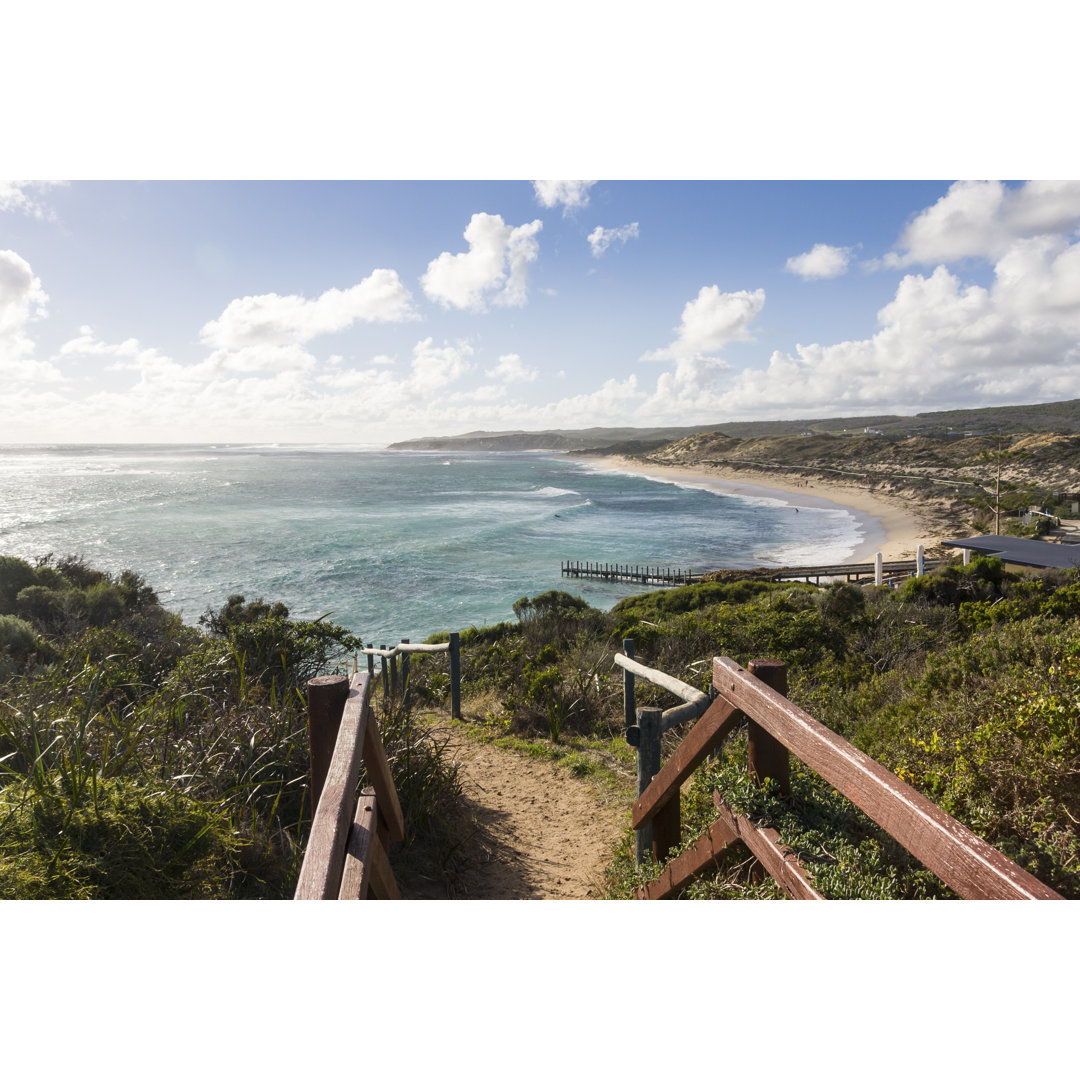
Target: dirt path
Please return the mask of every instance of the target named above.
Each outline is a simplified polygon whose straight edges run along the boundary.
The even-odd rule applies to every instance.
[[[464,882],[463,894],[469,899],[547,899],[600,897],[602,872],[622,834],[629,807],[604,798],[585,780],[577,779],[554,763],[462,739],[455,745],[455,757],[460,762],[463,792],[479,828],[474,841],[478,858]]]

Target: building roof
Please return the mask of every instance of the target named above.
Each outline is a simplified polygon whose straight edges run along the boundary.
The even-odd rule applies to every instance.
[[[968,548],[980,554],[996,557],[1009,564],[1040,568],[1056,568],[1061,569],[1080,568],[1080,545],[1055,544],[1043,541],[992,534],[988,535],[943,542],[944,547]]]

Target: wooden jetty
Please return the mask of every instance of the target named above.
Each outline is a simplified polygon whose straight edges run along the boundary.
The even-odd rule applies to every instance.
[[[562,561],[561,570],[563,576],[579,578],[596,578],[607,581],[618,581],[649,585],[664,585],[671,586],[692,584],[703,579],[700,573],[695,575],[691,570],[665,567],[570,561]]]
[[[875,580],[876,566],[874,562],[864,563],[771,568],[765,567],[721,569],[695,572],[688,569],[666,567],[572,561],[562,561],[561,566],[562,577],[590,578],[613,582],[629,582],[643,585],[676,586],[700,583],[712,575],[720,574],[736,576],[743,575],[760,580],[777,581],[802,580],[820,583],[820,579],[843,579],[849,582],[862,583]],[[918,572],[918,559],[883,561],[882,572],[885,579],[907,577]],[[924,570],[929,571],[949,560],[924,559]]]

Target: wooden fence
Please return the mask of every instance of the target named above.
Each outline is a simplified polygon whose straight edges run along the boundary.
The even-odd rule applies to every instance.
[[[403,815],[370,702],[374,680],[370,673],[356,673],[351,680],[342,675],[320,676],[307,683],[313,820],[294,899],[397,899],[401,898],[388,861],[388,843],[404,839]],[[356,797],[361,765],[365,766],[371,785]]]
[[[407,638],[402,639],[400,645],[389,648],[384,644],[378,649],[371,647],[359,651],[367,656],[368,673],[374,679],[374,662],[376,656],[381,658],[381,670],[384,699],[389,702],[397,697],[399,686],[397,658],[401,656],[400,690],[403,704],[407,709],[409,702],[410,655],[416,653],[448,653],[450,672],[451,714],[454,719],[461,719],[461,707],[460,692],[461,678],[459,632],[451,632],[447,643],[437,644],[411,644]]]
[[[781,661],[752,660],[748,671],[727,657],[714,657],[711,696],[634,661],[631,650],[615,658],[631,681],[625,684],[628,741],[638,746],[639,784],[631,822],[638,835],[638,862],[643,863],[648,853],[659,863],[679,844],[681,827],[679,793],[681,785],[744,719],[748,725],[748,770],[759,783],[770,777],[784,795],[790,793],[789,750],[864,812],[960,896],[969,899],[1061,899],[1060,895],[1010,860],[873,759],[847,742],[787,699],[787,669]],[[734,844],[743,843],[791,898],[822,899],[794,852],[784,846],[776,830],[754,823],[727,807],[718,791],[712,797],[719,817],[690,848],[671,861],[657,878],[638,892],[638,899],[668,899],[711,868]],[[660,765],[660,736],[686,707],[666,711],[634,707],[633,677],[643,677],[686,698],[688,691],[699,696],[691,704],[699,712],[697,721],[665,764]]]

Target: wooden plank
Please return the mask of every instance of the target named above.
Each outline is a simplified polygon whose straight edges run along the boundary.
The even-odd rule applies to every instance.
[[[371,863],[371,880],[368,898],[379,900],[401,900],[400,894],[389,863],[388,850],[388,842],[385,835],[385,830],[380,829],[372,846],[370,859]]]
[[[717,698],[689,732],[643,793],[639,796],[634,805],[632,815],[633,828],[638,829],[653,818],[711,751],[723,741],[741,718],[742,712],[722,698]]]
[[[962,897],[976,899],[1061,899],[1060,895],[1010,860],[866,754],[862,752],[728,658],[714,658],[714,687],[725,699],[749,715],[831,785],[872,818]]]
[[[672,849],[678,847],[681,839],[681,809],[679,793],[677,792],[653,818],[652,857],[658,864],[666,861]]]
[[[665,673],[646,666],[617,652],[614,657],[614,661],[619,666],[673,693],[685,701],[694,702],[706,697],[704,693],[689,685]]]
[[[389,862],[387,840],[382,829],[377,828],[378,817],[377,798],[373,788],[367,787],[358,800],[357,810],[348,841],[339,899],[401,899]]]
[[[636,899],[668,899],[705,872],[734,844],[738,842],[738,837],[725,821],[718,819],[689,849],[672,860],[658,878],[637,890]]]
[[[780,840],[778,832],[772,828],[759,828],[743,815],[736,814],[728,808],[718,792],[713,792],[713,801],[722,819],[730,829],[746,846],[790,898],[808,900],[825,900],[823,896],[814,889],[806,872],[799,863],[796,854]]]
[[[373,791],[365,788],[365,793],[360,796],[347,843],[341,883],[338,898],[342,900],[362,900],[368,897],[371,874],[371,860],[370,853],[373,843],[377,845],[378,840],[375,828],[376,798]]]
[[[790,767],[789,752],[783,744],[751,719],[748,725],[748,772],[753,781],[760,785],[771,778],[782,796],[791,795]],[[767,659],[754,659],[749,662],[749,672],[785,698],[788,692],[787,667],[784,662]]]
[[[377,797],[380,816],[388,824],[390,840],[401,842],[404,838],[404,824],[402,810],[379,733],[375,718],[372,714],[368,721],[364,739],[363,757],[369,779]]]
[[[313,822],[294,898],[299,899],[335,899],[339,891],[347,841],[352,822],[355,795],[363,757],[362,753],[371,693],[372,681],[366,673],[355,675],[344,710],[333,755]]]

